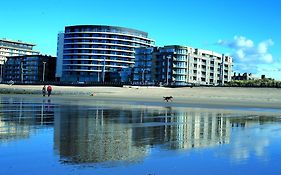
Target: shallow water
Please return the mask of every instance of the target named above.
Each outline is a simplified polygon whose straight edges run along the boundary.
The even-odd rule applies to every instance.
[[[33,98],[26,96],[13,97],[9,96],[0,96],[0,174],[49,174],[138,174],[142,175],[155,174],[266,174],[281,174],[281,116],[257,115],[245,114],[212,110],[188,108],[140,106],[135,104],[114,104],[109,102],[93,101],[88,105],[78,100],[69,101],[53,98]]]

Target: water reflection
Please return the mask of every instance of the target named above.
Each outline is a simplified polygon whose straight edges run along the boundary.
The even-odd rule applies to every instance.
[[[1,102],[0,111],[0,141],[6,141],[13,140],[21,138],[28,138],[31,131],[39,126],[44,126],[53,125],[54,117],[54,106],[50,99],[44,99],[37,102],[32,102],[27,100],[23,98],[0,97]]]
[[[56,116],[55,121],[55,148],[59,153],[64,162],[77,163],[101,162],[122,160],[131,161],[141,160],[150,154],[151,148],[156,147],[163,149],[175,150],[194,149],[212,147],[222,144],[230,144],[232,129],[249,127],[253,125],[260,125],[273,122],[279,120],[274,118],[254,116],[234,117],[230,114],[214,112],[202,112],[198,110],[183,111],[179,112],[170,108],[160,108],[156,109],[148,108],[135,109],[125,108],[104,108],[100,107],[90,108],[75,106],[66,106],[61,109],[60,116]],[[235,134],[235,140],[234,147],[230,155],[234,158],[241,159],[240,154],[248,154],[247,145],[240,153],[239,146],[235,147],[239,142],[243,141],[244,137],[240,137]],[[261,155],[263,147],[259,142],[252,141],[248,141],[258,145],[255,149],[259,149]]]
[[[88,109],[78,106],[64,106],[61,110],[60,115],[55,117],[55,149],[57,149],[61,157],[64,162],[78,163],[87,162],[99,162],[121,160],[133,161],[145,156],[147,153],[147,148],[144,146],[135,146],[134,143],[133,128],[126,126],[131,115],[130,111],[110,109]]]
[[[232,159],[241,160],[249,159],[252,154],[259,157],[266,157],[266,149],[270,144],[269,134],[275,133],[280,131],[280,124],[276,128],[267,126],[273,123],[280,123],[280,118],[264,116],[241,116],[223,112],[211,111],[202,111],[197,109],[179,110],[175,108],[153,107],[155,108],[147,107],[137,108],[133,106],[121,106],[117,107],[100,105],[93,106],[63,105],[58,102],[47,99],[39,99],[33,100],[21,98],[7,98],[1,97],[0,128],[0,143],[17,139],[28,138],[31,131],[42,128],[51,127],[54,129],[54,150],[59,156],[61,162],[74,164],[87,163],[97,163],[121,161],[132,162],[142,161],[151,154],[152,148],[156,148],[161,150],[188,150],[208,148],[213,148],[219,145],[230,145],[216,154],[222,156],[231,156]]]

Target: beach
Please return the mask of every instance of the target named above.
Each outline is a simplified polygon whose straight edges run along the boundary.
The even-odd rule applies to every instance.
[[[148,87],[127,86],[123,87],[85,87],[63,86],[53,86],[52,97],[82,98],[102,100],[149,102],[154,102],[169,103],[182,106],[187,105],[202,107],[232,107],[259,108],[281,109],[281,89],[273,88],[247,88],[225,87],[195,87],[191,88],[187,87],[181,88]],[[42,85],[11,85],[0,84],[0,94],[28,94],[41,95]],[[173,96],[173,102],[163,102],[163,96]]]

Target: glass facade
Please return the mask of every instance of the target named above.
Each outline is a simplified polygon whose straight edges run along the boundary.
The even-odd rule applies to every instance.
[[[36,83],[46,81],[55,81],[55,75],[56,59],[55,57],[39,55],[27,55],[25,56],[8,57],[7,60],[4,65],[4,69],[3,80],[7,82],[11,80],[15,82],[30,83]]]
[[[70,82],[93,82],[116,81],[120,81],[122,75],[126,75],[126,73],[122,73],[123,70],[133,67],[135,58],[135,48],[142,46],[148,47],[154,45],[154,41],[148,38],[148,34],[144,32],[132,29],[111,26],[89,25],[80,25],[78,26],[70,26],[65,28],[63,47],[62,66],[62,74],[61,81]],[[119,78],[117,78],[117,74],[119,74]]]

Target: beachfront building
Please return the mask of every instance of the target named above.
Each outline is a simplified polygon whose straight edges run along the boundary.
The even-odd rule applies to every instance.
[[[136,50],[136,55],[135,64],[133,70],[133,81],[137,84],[149,84],[154,83],[154,78],[151,76],[153,75],[151,71],[153,70],[152,65],[153,58],[155,53],[157,49],[157,47],[142,47],[137,49]]]
[[[7,61],[5,62],[4,67],[3,81],[8,82],[12,80],[13,82],[26,83],[33,83],[55,81],[55,79],[56,57],[53,57],[45,55],[26,55],[22,56],[19,56],[7,57]]]
[[[135,54],[135,49],[139,47],[149,47],[154,46],[154,41],[148,38],[148,34],[145,32],[133,29],[112,26],[98,25],[79,25],[75,26],[69,26],[65,27],[65,32],[58,35],[57,63],[57,77],[64,82],[91,82],[126,81],[127,76],[121,76],[126,75],[127,69],[132,68],[134,64]]]
[[[156,47],[144,47],[136,49],[136,56],[135,65],[133,73],[133,84],[144,84],[169,85],[182,86],[191,84],[206,85],[214,85],[223,84],[227,82],[231,81],[232,63],[232,58],[212,51],[197,49],[190,47],[186,46],[170,45],[172,46]]]
[[[0,39],[0,82],[2,79],[3,65],[9,56],[14,56],[33,55],[38,55],[39,53],[38,51],[34,51],[33,48],[35,45],[35,44],[23,42],[18,40],[18,41],[4,39]]]

